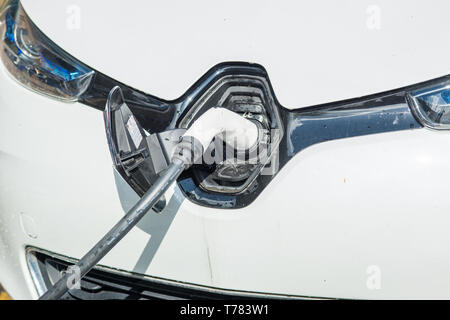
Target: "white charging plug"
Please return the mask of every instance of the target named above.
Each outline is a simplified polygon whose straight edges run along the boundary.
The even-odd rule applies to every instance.
[[[242,117],[238,114],[225,108],[216,107],[208,110],[198,118],[186,132],[183,137],[189,136],[198,140],[205,151],[215,136],[224,134],[225,142],[237,150],[246,150],[251,148],[257,143],[259,134],[257,125],[251,121]]]

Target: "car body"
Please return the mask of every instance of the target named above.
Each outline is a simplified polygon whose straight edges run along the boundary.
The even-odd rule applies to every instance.
[[[167,205],[162,213],[150,212],[101,262],[98,271],[169,288],[162,290],[169,296],[180,289],[186,297],[228,296],[241,297],[388,299],[449,298],[450,274],[449,226],[450,132],[426,126],[411,109],[411,102],[404,96],[399,105],[408,118],[405,128],[350,135],[348,127],[341,138],[327,139],[298,150],[251,202],[239,208],[208,207],[190,200],[177,183],[166,193]],[[286,110],[312,110],[367,101],[382,101],[383,96],[416,90],[416,85],[437,79],[448,82],[450,45],[445,35],[450,26],[447,16],[450,6],[449,2],[401,1],[316,1],[312,2],[276,1],[217,2],[203,1],[153,1],[21,0],[22,5],[31,19],[48,38],[78,60],[117,81],[170,102],[182,100],[199,85],[198,80],[212,68],[224,62],[240,61],[257,63],[267,74],[276,102]],[[103,112],[79,101],[65,102],[33,92],[16,81],[2,65],[0,81],[0,282],[14,299],[37,299],[46,289],[40,268],[52,259],[68,262],[81,258],[125,213],[139,197],[113,167],[105,132]],[[377,112],[370,120],[384,128],[388,125],[397,128],[395,117],[387,116],[376,122]],[[293,128],[285,127],[285,136],[292,135],[303,120],[302,114]],[[331,121],[326,113],[321,121]]]

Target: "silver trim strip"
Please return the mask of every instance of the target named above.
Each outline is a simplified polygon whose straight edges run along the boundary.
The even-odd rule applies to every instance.
[[[250,299],[254,298],[277,299],[287,299],[314,300],[333,299],[331,298],[321,298],[306,296],[287,295],[279,294],[273,294],[256,292],[217,288],[181,282],[177,281],[158,278],[146,275],[136,274],[127,271],[98,265],[93,269],[106,272],[113,273],[124,276],[151,281],[159,284],[175,286],[188,289],[227,295],[232,295]],[[78,260],[60,255],[41,249],[30,247],[26,249],[26,258],[29,269],[38,294],[40,296],[46,292],[47,288],[45,284],[34,254],[36,252],[70,263],[74,263]]]

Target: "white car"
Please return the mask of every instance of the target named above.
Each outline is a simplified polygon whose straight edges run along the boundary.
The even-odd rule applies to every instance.
[[[236,112],[269,134],[258,144],[271,144],[267,163],[228,162],[193,165],[171,186],[160,203],[62,299],[294,298],[411,299],[450,298],[450,44],[448,40],[450,3],[446,1],[244,1],[171,1],[5,0],[1,1],[0,132],[0,283],[14,299],[38,299],[60,276],[67,266],[83,256],[126,212],[152,184],[159,170],[145,167],[153,147],[139,145],[152,135],[159,137],[170,130],[188,128],[202,112],[217,106]],[[110,90],[119,85],[131,114],[105,131],[104,111]],[[130,130],[130,118],[146,139],[136,142],[131,135],[117,145],[119,150],[110,150],[111,138],[121,125]]]

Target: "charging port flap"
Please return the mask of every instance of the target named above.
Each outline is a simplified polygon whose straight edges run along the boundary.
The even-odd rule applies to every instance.
[[[160,173],[167,168],[168,162],[160,144],[157,135],[147,135],[142,127],[125,102],[121,89],[115,86],[110,92],[104,113],[105,125],[108,143],[113,162],[115,167],[120,174],[135,191],[141,197],[158,178]]]

